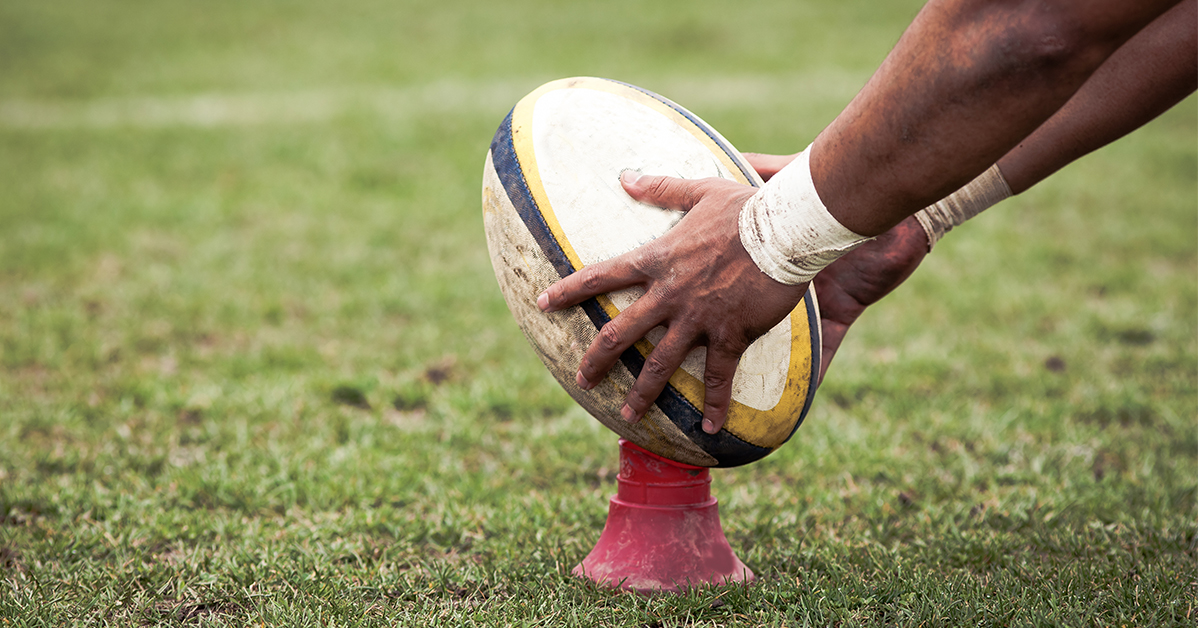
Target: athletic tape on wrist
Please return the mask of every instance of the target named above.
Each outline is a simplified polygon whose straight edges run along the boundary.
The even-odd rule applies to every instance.
[[[739,216],[739,233],[742,244],[761,271],[782,284],[795,285],[810,281],[820,270],[869,239],[846,228],[830,214],[819,197],[813,184],[809,166],[810,147],[777,173],[753,196],[744,204]]]
[[[935,243],[954,227],[959,226],[988,208],[1012,196],[1011,190],[997,165],[994,165],[963,187],[944,199],[918,212],[914,216],[926,232],[928,239],[928,250],[931,251]]]

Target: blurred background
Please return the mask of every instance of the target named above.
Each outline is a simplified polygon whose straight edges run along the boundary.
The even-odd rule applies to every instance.
[[[598,536],[616,470],[615,438],[579,409],[542,369],[506,310],[488,263],[480,215],[481,166],[493,132],[515,101],[545,81],[578,74],[616,78],[656,91],[690,108],[746,151],[792,153],[802,149],[858,91],[920,7],[920,2],[385,2],[65,1],[0,3],[0,564],[8,591],[0,610],[58,621],[242,619],[367,617],[380,621],[440,610],[537,618],[529,592],[568,615],[598,612],[601,596],[566,575]],[[1196,490],[1196,96],[1148,126],[950,234],[914,277],[852,329],[806,422],[788,445],[759,464],[714,474],[730,538],[790,618],[878,620],[953,605],[963,622],[1030,611],[1051,622],[1068,592],[1084,590],[1108,619],[1182,618],[1194,609]],[[652,623],[648,608],[697,610],[698,617],[768,617],[757,601],[732,595],[724,609],[707,601],[612,602],[623,622]],[[1120,586],[1135,564],[1142,570],[1141,600]],[[1008,586],[1017,596],[984,600],[985,592]],[[1079,560],[1097,546],[1105,561]]]

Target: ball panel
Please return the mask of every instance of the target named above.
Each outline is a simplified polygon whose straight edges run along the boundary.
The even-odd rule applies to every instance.
[[[647,174],[666,174],[691,178],[712,176],[733,177],[714,155],[702,147],[689,132],[655,110],[612,93],[583,88],[547,91],[533,104],[531,137],[548,203],[547,213],[552,213],[583,265],[592,265],[644,245],[671,229],[685,214],[681,211],[663,209],[637,202],[626,194],[618,177],[627,168]],[[603,220],[597,220],[597,210],[602,208]]]
[[[705,154],[716,158],[722,169],[702,176],[721,176],[726,172],[732,180],[757,187],[763,182],[726,140],[685,109],[662,97],[618,81],[588,77],[578,77],[550,82],[538,88],[520,100],[510,114],[511,134],[514,152],[518,155],[527,184],[536,206],[541,209],[545,223],[570,262],[573,271],[582,268],[585,264],[561,223],[548,196],[538,158],[535,122],[535,114],[538,103],[545,95],[562,90],[579,90],[612,94],[647,107],[675,123],[690,133],[703,148]],[[628,166],[620,166],[612,178],[614,184],[621,168]],[[616,316],[620,311],[615,309],[609,315]],[[625,196],[621,190],[618,199]]]
[[[740,182],[759,188],[764,182],[755,170],[733,147],[731,143],[718,132],[687,110],[676,103],[660,95],[630,84],[617,81],[610,81],[642,94],[664,105],[686,120],[689,124],[682,124],[699,139],[701,133],[714,143],[728,159],[725,165],[731,169],[736,168],[741,175]]]
[[[542,178],[561,176],[557,171],[542,173],[537,164],[535,133],[533,114],[540,98],[556,90],[602,91],[648,106],[681,126],[705,145],[701,152],[727,166],[718,174],[753,185],[761,183],[751,167],[720,135],[679,106],[650,92],[618,82],[601,79],[570,79],[547,84],[520,101],[498,131],[487,163],[495,176],[491,185],[513,210],[510,230],[522,232],[528,241],[522,260],[528,265],[532,252],[540,252],[549,273],[534,284],[516,292],[501,279],[501,265],[518,261],[493,258],[498,278],[516,318],[552,374],[580,404],[613,431],[657,453],[699,466],[737,466],[760,458],[790,438],[811,403],[819,370],[819,317],[811,290],[780,330],[791,342],[784,341],[784,359],[767,357],[762,365],[755,365],[753,350],[743,361],[727,426],[715,436],[706,434],[699,428],[703,401],[702,361],[688,369],[679,369],[646,418],[631,426],[618,415],[626,392],[654,345],[643,339],[622,356],[622,364],[594,391],[580,391],[574,382],[574,368],[599,329],[624,308],[613,301],[631,301],[639,294],[601,296],[571,310],[565,318],[541,314],[533,302],[548,285],[583,266],[550,201]],[[763,412],[763,378],[776,376],[781,392],[773,406]],[[561,333],[557,343],[549,341],[538,327],[557,325]],[[618,193],[614,197],[627,200],[616,181],[617,170],[606,183]],[[493,248],[493,226],[488,224],[489,248]],[[485,219],[490,212],[486,208],[489,202],[485,181]],[[786,371],[779,368],[781,361],[788,364]],[[522,308],[528,311],[526,317],[517,313]]]
[[[659,225],[661,211],[636,202],[624,195],[617,180],[621,168],[641,165],[661,152],[678,162],[672,174],[691,177],[713,174],[755,186],[759,180],[742,157],[718,134],[678,105],[637,88],[604,79],[571,79],[550,83],[522,100],[514,110],[521,142],[516,150],[526,168],[538,167],[539,178],[533,185],[556,181],[532,192],[545,220],[576,269],[605,258],[596,251],[609,251],[608,257],[645,243],[671,226],[678,215]],[[789,439],[810,398],[809,375],[813,368],[807,303],[751,347],[740,364],[726,429],[741,440],[771,450]],[[703,407],[703,350],[699,351],[670,378],[669,386],[693,407]],[[639,288],[597,298],[607,316],[590,313],[599,328],[642,294]],[[612,207],[613,220],[624,225],[615,231],[619,242],[598,234],[582,214],[596,206]],[[651,354],[656,338],[653,331],[635,346],[642,357]],[[619,125],[626,120],[644,135],[623,135]],[[572,165],[546,171],[536,158]],[[561,112],[569,109],[571,122],[551,123],[565,117]],[[665,166],[656,164],[644,167],[650,174]],[[680,129],[695,142],[681,142]],[[579,198],[582,190],[591,191],[595,197]],[[762,349],[778,345],[783,353]],[[778,368],[781,363],[788,363],[787,371]],[[577,115],[589,124],[574,121]]]
[[[599,79],[573,79],[549,83],[521,101],[513,111],[514,149],[524,169],[538,168],[537,180],[530,180],[531,193],[558,245],[565,251],[574,269],[608,258],[649,242],[672,226],[683,214],[654,208],[630,199],[622,190],[617,177],[623,168],[632,167],[649,173],[662,172],[692,178],[714,175],[752,185],[759,181],[746,177],[744,159],[716,134],[679,106],[621,83]],[[749,349],[736,376],[732,426],[749,425],[739,436],[772,447],[785,440],[804,401],[788,391],[788,380],[803,376],[802,364],[783,372],[778,365],[789,362],[792,321],[784,320]],[[703,405],[703,349],[694,351],[669,383],[694,405]],[[597,298],[611,320],[643,293],[640,289],[630,289]],[[652,331],[636,348],[644,355],[649,355],[662,329]],[[595,221],[595,207],[606,208],[605,221]],[[737,416],[754,417],[752,422],[737,420]]]

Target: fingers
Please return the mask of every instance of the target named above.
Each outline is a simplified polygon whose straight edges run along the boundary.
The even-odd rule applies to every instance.
[[[537,298],[537,305],[542,312],[554,312],[577,304],[591,297],[619,290],[644,281],[644,276],[632,263],[634,251],[596,264],[589,265],[553,284]]]
[[[623,352],[643,337],[661,322],[660,318],[648,314],[647,310],[653,309],[645,296],[637,300],[619,315],[603,326],[583,356],[576,377],[576,382],[582,390],[590,390],[600,383],[621,356]]]
[[[733,380],[741,354],[710,345],[707,352],[704,379],[705,391],[702,428],[706,433],[714,434],[720,430],[726,421],[731,399]]]
[[[664,176],[641,175],[631,170],[626,170],[621,175],[621,182],[627,193],[637,201],[664,208],[686,211],[691,209],[703,195],[705,180],[682,179]]]
[[[634,385],[627,396],[626,403],[620,412],[626,421],[636,422],[646,413],[665,387],[669,379],[679,367],[694,343],[685,338],[685,334],[669,331],[646,359]]]
[[[881,299],[901,284],[915,271],[927,254],[928,239],[921,225],[911,216],[887,232],[831,264],[814,278],[813,286],[821,306],[822,328],[822,356],[820,378],[818,382],[822,381],[831,362],[849,329],[867,308]]]

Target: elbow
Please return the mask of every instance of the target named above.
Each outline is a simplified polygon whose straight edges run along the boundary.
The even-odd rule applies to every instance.
[[[1068,79],[1073,75],[1092,71],[1120,45],[1120,40],[1104,34],[1090,31],[1072,16],[1045,12],[1030,12],[1023,15],[1015,15],[1013,20],[1001,27],[1003,29],[993,41],[991,48],[992,63],[1013,73],[1053,81]]]

